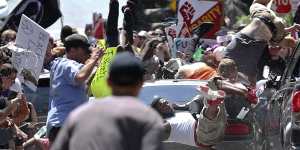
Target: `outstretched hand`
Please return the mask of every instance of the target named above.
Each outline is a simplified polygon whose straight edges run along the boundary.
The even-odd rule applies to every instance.
[[[296,24],[292,26],[288,28],[286,28],[287,33],[288,32],[300,32],[300,24]]]
[[[296,31],[297,32],[299,32],[300,30],[300,24],[296,24],[295,23],[294,28]]]
[[[101,48],[93,48],[92,50],[91,57],[89,58],[97,60],[101,58],[101,56],[102,58],[104,54],[104,50]]]

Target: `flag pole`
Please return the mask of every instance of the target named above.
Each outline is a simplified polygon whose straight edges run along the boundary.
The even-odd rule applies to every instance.
[[[61,17],[60,19],[61,25],[61,29],[64,25],[64,18],[63,13],[61,13]],[[61,10],[61,5],[60,0],[57,0],[59,9]]]

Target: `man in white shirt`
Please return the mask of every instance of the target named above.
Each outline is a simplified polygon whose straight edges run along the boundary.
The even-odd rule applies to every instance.
[[[198,121],[194,119],[190,112],[175,112],[173,105],[168,102],[168,100],[159,97],[153,100],[151,105],[165,120],[164,126],[165,130],[165,134],[164,138],[165,140],[183,144],[198,147],[204,150],[211,150],[213,145],[212,143],[215,143],[219,141],[219,137],[223,134],[224,127],[224,123],[226,119],[225,116],[225,112],[222,103],[211,105],[201,110],[200,117],[198,117]]]

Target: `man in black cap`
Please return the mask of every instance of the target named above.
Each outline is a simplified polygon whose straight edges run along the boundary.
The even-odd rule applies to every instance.
[[[90,46],[87,39],[82,35],[75,34],[68,36],[65,40],[66,58],[57,58],[50,63],[50,82],[49,110],[47,120],[47,131],[50,143],[50,144],[55,140],[56,136],[64,122],[67,117],[71,111],[88,100],[88,97],[86,91],[86,81],[90,75],[94,67],[103,54],[103,50],[95,50],[91,51]]]
[[[112,62],[109,71],[109,75],[107,81],[111,87],[113,96],[107,97],[101,100],[93,101],[82,106],[73,111],[64,125],[57,139],[52,148],[52,150],[99,150],[97,149],[106,150],[157,150],[161,149],[161,144],[163,129],[163,123],[158,113],[143,104],[136,98],[143,84],[144,69],[141,61],[132,54],[128,52],[120,52]]]

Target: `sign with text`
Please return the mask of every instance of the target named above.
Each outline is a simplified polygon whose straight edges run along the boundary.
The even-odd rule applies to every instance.
[[[276,12],[279,13],[289,13],[292,9],[291,0],[275,0],[276,8]]]
[[[173,25],[172,25],[168,27],[165,28],[166,35],[169,47],[171,49],[174,49],[174,40],[176,37],[176,24],[175,24]],[[173,56],[171,57],[175,57],[176,54],[174,53],[170,54]],[[174,52],[172,50],[170,51]]]
[[[23,14],[19,25],[19,26],[16,38],[16,46],[23,49],[16,49],[13,54],[13,59],[12,57],[13,64],[18,70],[19,75],[20,75],[24,78],[24,82],[22,82],[35,92],[36,88],[39,78],[39,76],[43,67],[43,63],[45,54],[48,46],[49,38],[49,34],[39,25],[24,15]]]
[[[109,86],[108,86],[106,82],[108,74],[109,66],[111,62],[116,54],[117,50],[116,47],[111,47],[106,49],[105,48],[105,53],[101,60],[100,65],[97,70],[95,75],[92,81],[90,89],[94,97],[98,98],[107,96],[111,95],[111,90]]]
[[[192,39],[194,38],[175,38],[174,43],[174,47],[175,53],[178,51],[182,52],[186,54],[192,54],[195,50],[195,44],[196,44],[194,40]]]
[[[205,37],[210,38],[214,38],[216,32],[220,29],[223,22],[223,10],[221,2],[217,1],[191,0],[180,0],[178,10],[177,16],[178,16],[177,37],[190,37],[190,33],[198,27],[203,23],[206,22],[210,22],[214,23],[214,27],[207,33],[206,32]]]

